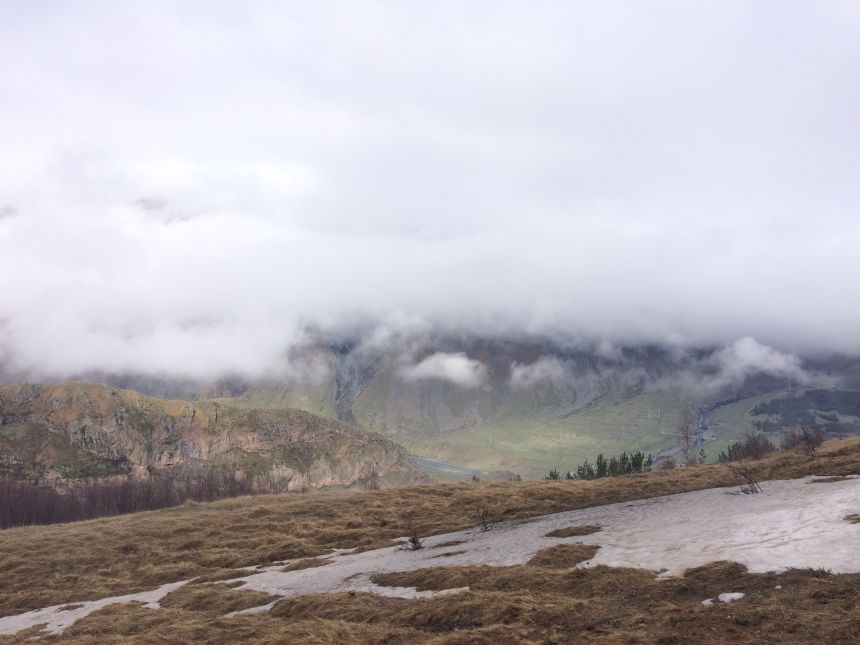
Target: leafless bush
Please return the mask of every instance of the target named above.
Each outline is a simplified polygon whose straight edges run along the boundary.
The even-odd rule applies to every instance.
[[[417,529],[412,528],[408,540],[407,544],[410,550],[414,551],[419,550],[423,548],[423,540],[419,536]]]
[[[481,531],[484,532],[491,530],[496,525],[496,521],[492,520],[489,515],[489,512],[485,506],[481,505],[477,505],[475,509],[475,513],[481,527]]]
[[[402,515],[402,520],[406,524],[408,535],[407,541],[398,548],[400,550],[416,551],[423,548],[423,541],[418,530],[413,521],[413,517],[412,512],[407,512]]]
[[[753,471],[745,464],[725,464],[739,480],[741,485],[740,493],[745,494],[757,494],[763,492]]]
[[[815,451],[822,445],[825,439],[824,432],[818,429],[807,427],[803,427],[797,430],[788,432],[783,439],[781,446],[783,450],[793,450],[803,455],[810,456],[814,455]]]
[[[363,486],[366,491],[374,491],[380,489],[380,477],[376,463],[369,463],[364,466],[358,480]]]
[[[671,470],[676,468],[676,461],[673,457],[669,457],[664,459],[658,464],[658,469]]]

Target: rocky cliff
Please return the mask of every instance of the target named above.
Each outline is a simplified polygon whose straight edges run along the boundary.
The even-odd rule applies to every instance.
[[[259,408],[227,400],[196,401],[166,400],[145,396],[137,392],[92,384],[68,383],[50,386],[28,385],[0,385],[0,474],[57,482],[78,478],[132,475],[142,479],[159,470],[178,470],[215,466],[280,483],[284,489],[293,490],[313,487],[362,485],[378,479],[382,483],[412,482],[423,478],[417,468],[407,461],[401,447],[377,434],[300,410]]]

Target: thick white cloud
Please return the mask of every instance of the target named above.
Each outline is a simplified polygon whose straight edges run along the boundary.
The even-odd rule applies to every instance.
[[[469,358],[463,353],[445,353],[441,352],[430,355],[416,364],[401,367],[398,374],[403,378],[410,381],[426,379],[434,379],[448,381],[464,388],[475,388],[483,384],[487,376],[487,369],[481,362]]]
[[[830,386],[836,383],[833,378],[820,374],[813,374],[804,369],[801,359],[793,354],[779,351],[752,338],[745,337],[724,345],[703,356],[678,356],[679,363],[686,366],[676,373],[658,380],[653,386],[658,389],[685,389],[699,395],[712,395],[717,392],[740,388],[749,377],[761,375],[784,380],[792,385],[816,384],[820,386]]]
[[[70,371],[94,368],[162,370],[192,374],[265,371],[305,337],[303,330],[377,327],[501,334],[560,334],[617,344],[722,345],[749,336],[782,351],[860,353],[860,270],[857,265],[860,147],[857,63],[860,58],[860,13],[855,2],[678,2],[573,2],[293,3],[5,3],[0,8],[0,344],[18,365]]]
[[[795,356],[781,352],[759,343],[754,339],[747,337],[739,340],[720,349],[709,358],[708,363],[716,368],[716,373],[708,379],[708,386],[715,390],[728,385],[741,385],[748,376],[755,374],[762,374],[791,380],[798,385],[809,382],[812,378],[802,367],[799,359]]]

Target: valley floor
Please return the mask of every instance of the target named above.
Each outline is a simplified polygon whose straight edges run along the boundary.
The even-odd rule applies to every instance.
[[[23,528],[0,533],[3,563],[28,580],[30,587],[4,573],[0,603],[0,632],[6,639],[72,642],[550,642],[858,642],[860,627],[860,477],[860,440],[830,443],[813,459],[783,452],[751,465],[760,478],[795,478],[762,483],[763,494],[742,496],[726,467],[712,466],[587,482],[497,483],[486,485],[442,485],[286,500],[284,496],[244,499],[57,527]],[[148,578],[139,571],[154,554],[147,538],[133,533],[146,528],[171,532],[161,567],[151,562]],[[34,559],[46,541],[55,541],[59,569],[66,544],[67,572],[50,570],[50,563],[24,562],[27,550]],[[305,520],[308,540],[266,551],[261,544],[297,528]],[[105,537],[86,556],[77,540],[95,530]],[[424,544],[413,551],[398,544],[413,529]]]

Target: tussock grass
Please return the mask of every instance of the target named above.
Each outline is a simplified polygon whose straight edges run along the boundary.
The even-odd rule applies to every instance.
[[[238,591],[219,584],[210,584],[203,586],[184,586],[170,593],[160,601],[161,608],[173,608],[220,617],[228,613],[255,607],[276,601],[278,597],[257,591]]]
[[[809,484],[826,483],[830,483],[843,481],[851,478],[847,476],[834,476],[832,477],[817,478],[810,481]]]
[[[320,595],[281,601],[270,615],[236,617],[228,620],[178,604],[158,610],[111,606],[78,623],[56,642],[325,642],[637,641],[858,641],[858,576],[850,575],[794,574],[801,579],[767,579],[730,569],[695,572],[673,582],[655,582],[651,573],[607,568],[567,571],[528,565],[509,568],[438,568],[403,574],[395,585],[424,585],[426,590],[469,586],[472,592],[422,600],[386,599],[369,595]],[[422,537],[475,525],[473,510],[479,503],[499,519],[512,520],[583,507],[737,484],[735,477],[722,465],[703,466],[589,481],[550,481],[414,486],[371,492],[268,496],[236,499],[56,526],[16,528],[0,532],[0,615],[153,588],[164,583],[201,576],[213,581],[234,574],[234,569],[288,559],[317,557],[335,548],[369,548],[408,534],[405,511]],[[839,476],[860,473],[860,438],[828,442],[811,458],[791,452],[776,453],[750,464],[759,480],[801,477],[805,475]],[[739,605],[701,607],[700,600],[728,591],[756,592],[757,596],[741,601],[775,614],[776,622],[756,611],[742,620],[758,628],[748,634],[726,629],[726,612],[737,616]],[[756,588],[764,580],[796,586],[796,597]],[[242,594],[219,585],[191,585],[195,595]],[[285,617],[280,607],[301,608],[303,603],[319,610],[317,615]],[[808,621],[792,620],[790,612],[808,613]],[[702,632],[692,633],[696,621],[704,621]],[[824,602],[808,601],[815,592]]]
[[[362,593],[338,593],[303,596],[282,600],[267,614],[225,618],[216,615],[226,608],[253,603],[250,598],[217,600],[225,593],[214,586],[198,587],[193,597],[179,595],[161,610],[146,610],[137,605],[111,606],[82,620],[61,636],[44,639],[49,643],[576,643],[857,643],[860,638],[860,575],[834,575],[812,570],[792,570],[779,574],[749,574],[740,564],[721,562],[687,571],[684,577],[662,580],[643,570],[603,567],[581,570],[552,570],[527,565],[506,567],[436,568],[381,577],[386,583],[443,589],[468,584],[470,591],[424,599],[402,599]],[[746,596],[736,603],[702,606],[701,601],[727,591],[744,592]],[[196,596],[212,589],[214,612],[197,608],[203,600]]]
[[[601,530],[601,526],[587,525],[582,526],[573,526],[565,528],[560,528],[547,533],[545,537],[556,537],[561,538],[587,535],[595,533]]]
[[[283,567],[281,571],[286,572],[323,566],[335,562],[331,559],[317,558],[313,558],[309,559],[303,559],[287,566]]]
[[[533,558],[528,561],[528,565],[538,567],[560,569],[569,569],[580,563],[590,560],[597,554],[600,546],[588,544],[574,543],[552,546],[538,551]]]
[[[252,570],[242,569],[222,569],[201,576],[196,578],[190,582],[190,585],[200,585],[233,579],[237,579],[244,576],[247,576],[253,572]]]

